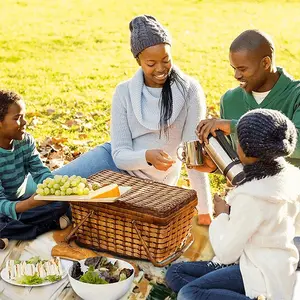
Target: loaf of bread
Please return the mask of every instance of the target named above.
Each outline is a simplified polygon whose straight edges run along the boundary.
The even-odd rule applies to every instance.
[[[75,247],[77,246],[74,247],[66,243],[62,243],[55,245],[52,249],[51,254],[52,256],[57,257],[73,260],[80,260],[85,259],[91,257],[97,256],[99,255],[95,252],[91,250],[83,248]]]

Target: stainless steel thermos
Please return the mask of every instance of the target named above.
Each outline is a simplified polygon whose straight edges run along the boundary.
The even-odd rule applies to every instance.
[[[227,137],[223,133],[222,131],[218,130],[215,137],[211,135],[208,137],[209,143],[206,145],[204,145],[204,149],[217,166],[224,176],[226,176],[228,180],[233,184],[231,185],[236,185],[240,183],[245,179],[245,175],[243,171],[243,166],[240,161],[236,153],[233,149],[229,142]]]

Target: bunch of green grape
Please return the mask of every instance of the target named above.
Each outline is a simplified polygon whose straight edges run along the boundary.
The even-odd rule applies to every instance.
[[[54,178],[46,178],[42,184],[37,184],[37,194],[44,196],[53,195],[57,196],[74,195],[88,195],[91,188],[86,179],[79,176],[74,175],[70,177],[66,175],[62,176],[63,175],[55,175]]]

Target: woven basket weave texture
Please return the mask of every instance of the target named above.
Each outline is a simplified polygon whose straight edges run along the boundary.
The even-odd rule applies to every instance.
[[[191,223],[197,201],[196,191],[170,186],[149,180],[142,179],[106,170],[89,177],[89,182],[97,182],[102,186],[113,183],[116,183],[121,186],[129,186],[132,188],[120,197],[113,203],[71,202],[72,214],[75,227],[89,212],[93,211],[93,213],[79,228],[76,234],[78,243],[84,246],[92,249],[108,251],[118,255],[144,259],[149,259],[137,230],[138,230],[149,251],[155,260],[159,262],[165,260],[177,251],[187,241],[191,228]]]

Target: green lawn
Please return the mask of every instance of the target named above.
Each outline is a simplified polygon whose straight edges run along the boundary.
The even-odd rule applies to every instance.
[[[41,141],[48,137],[67,138],[66,144],[77,150],[85,150],[109,139],[109,110],[113,91],[117,83],[130,77],[137,70],[137,65],[130,52],[128,22],[137,14],[152,14],[169,29],[173,37],[173,55],[175,63],[187,73],[197,78],[201,83],[206,93],[209,112],[217,115],[220,96],[228,89],[236,85],[228,60],[228,49],[232,40],[245,29],[256,28],[266,31],[273,36],[277,50],[277,64],[285,67],[295,77],[300,78],[300,68],[297,59],[300,55],[299,15],[300,7],[299,1],[240,1],[152,0],[118,0],[31,0],[25,1],[1,0],[0,8],[0,87],[15,90],[23,95],[27,103],[28,118],[29,122],[36,118],[29,128],[37,140]],[[85,147],[72,142],[84,139],[88,142]],[[79,122],[72,122],[77,118]]]

